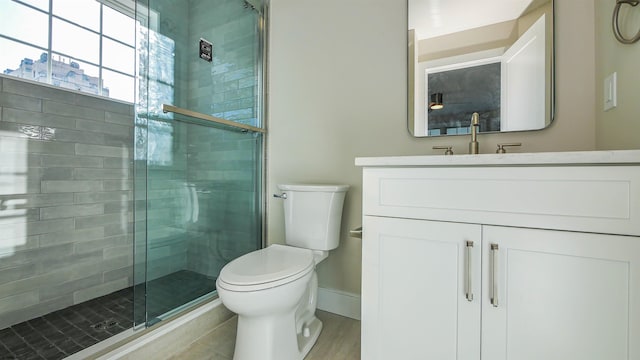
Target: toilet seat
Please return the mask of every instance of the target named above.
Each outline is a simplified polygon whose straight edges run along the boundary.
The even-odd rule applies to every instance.
[[[283,285],[299,279],[312,271],[315,265],[313,250],[275,244],[268,247],[244,255],[228,263],[221,271],[218,279],[219,285],[229,291],[257,291]]]

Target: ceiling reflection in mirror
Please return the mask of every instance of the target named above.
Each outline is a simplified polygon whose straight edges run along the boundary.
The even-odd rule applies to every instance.
[[[476,111],[480,116],[480,132],[518,131],[543,129],[551,123],[553,116],[553,0],[408,0],[408,127],[411,134],[417,137],[464,134],[469,133],[471,115]]]

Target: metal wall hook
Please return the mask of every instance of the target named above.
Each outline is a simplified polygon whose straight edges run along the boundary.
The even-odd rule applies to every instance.
[[[627,4],[633,7],[637,6],[640,2],[635,0],[616,0],[616,4],[614,9],[612,23],[613,31],[615,36],[618,41],[624,44],[631,44],[637,42],[640,38],[640,29],[635,36],[629,39],[625,38],[622,34],[620,30],[619,23],[619,13],[621,8],[623,4]]]

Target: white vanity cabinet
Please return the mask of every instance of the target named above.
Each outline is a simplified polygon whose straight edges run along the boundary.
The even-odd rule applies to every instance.
[[[480,285],[481,227],[477,225],[446,223],[418,220],[365,216],[363,226],[362,341],[361,345],[362,359],[478,359],[480,348]],[[469,296],[477,297],[477,301],[467,302],[465,295],[468,273],[472,276]],[[467,250],[471,252],[472,263],[465,262]],[[465,247],[468,241],[475,242],[473,247]],[[470,264],[469,272],[464,269],[465,264]]]
[[[482,226],[483,246],[482,351],[482,359],[554,360],[573,359],[640,359],[640,241],[638,237],[491,226]],[[497,245],[497,250],[491,250],[491,245]]]
[[[640,152],[608,152],[597,159],[577,157],[575,152],[523,160],[518,155],[489,157],[360,158],[355,161],[363,170],[362,360],[412,359],[565,360],[640,359]]]

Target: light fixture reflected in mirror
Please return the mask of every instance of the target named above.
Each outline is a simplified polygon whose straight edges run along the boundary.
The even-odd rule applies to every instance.
[[[443,102],[443,94],[441,93],[432,93],[430,96],[429,110],[439,110],[443,108],[444,107]]]

